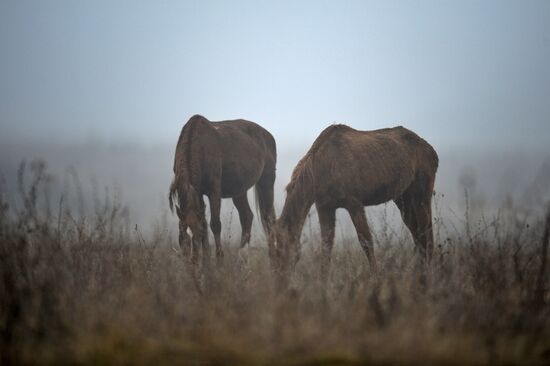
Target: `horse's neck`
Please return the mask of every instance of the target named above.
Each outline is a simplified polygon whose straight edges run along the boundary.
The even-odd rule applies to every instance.
[[[313,194],[302,189],[296,189],[292,192],[288,193],[281,215],[281,219],[288,232],[294,239],[298,239],[300,235],[308,213],[313,203]]]

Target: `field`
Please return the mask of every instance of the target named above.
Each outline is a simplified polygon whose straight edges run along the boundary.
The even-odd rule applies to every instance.
[[[412,241],[406,231],[378,235],[375,249],[380,269],[376,275],[370,273],[368,264],[352,233],[334,249],[331,274],[325,289],[319,281],[319,235],[310,235],[303,239],[303,254],[288,290],[275,289],[264,242],[242,251],[235,249],[237,239],[225,235],[225,262],[209,271],[193,268],[183,259],[175,239],[165,225],[159,225],[147,239],[129,223],[126,210],[116,199],[94,200],[95,214],[82,217],[60,200],[49,198],[43,164],[34,163],[29,183],[20,178],[20,207],[9,207],[0,194],[0,350],[3,364],[177,365],[360,365],[425,365],[548,364],[550,360],[550,311],[548,291],[548,219],[518,215],[511,209],[491,219],[473,219],[466,210],[462,227],[448,227],[435,216],[436,245],[432,267],[425,273],[414,252]]]

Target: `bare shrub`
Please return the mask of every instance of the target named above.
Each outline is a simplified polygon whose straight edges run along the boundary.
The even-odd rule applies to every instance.
[[[550,352],[550,337],[547,258],[548,234],[544,234],[545,220],[510,221],[498,219],[469,223],[469,232],[446,227],[436,218],[436,245],[433,265],[422,284],[409,236],[398,233],[377,234],[378,277],[371,276],[363,253],[355,242],[345,242],[336,249],[327,287],[322,289],[318,268],[318,243],[307,244],[289,290],[278,293],[273,285],[266,248],[245,251],[229,250],[224,265],[207,273],[192,273],[161,219],[153,237],[143,238],[138,228],[130,229],[127,211],[114,194],[106,193],[104,198],[95,197],[93,214],[77,215],[64,199],[55,200],[47,194],[50,181],[44,163],[32,163],[29,170],[25,164],[20,168],[19,207],[9,207],[0,191],[0,348],[3,364],[57,364],[61,363],[106,364],[388,364],[534,364],[547,362]],[[319,236],[309,232],[309,240]]]

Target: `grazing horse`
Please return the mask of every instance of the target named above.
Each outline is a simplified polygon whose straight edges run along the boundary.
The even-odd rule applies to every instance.
[[[346,208],[356,229],[360,244],[367,256],[371,269],[376,270],[372,238],[365,215],[364,206],[375,205],[392,200],[396,203],[422,257],[429,262],[432,254],[433,242],[431,202],[438,163],[438,157],[431,145],[411,131],[401,126],[371,131],[359,131],[345,125],[339,124],[330,126],[321,133],[305,156],[299,161],[292,174],[291,180],[286,188],[287,194],[281,216],[275,223],[269,243],[271,262],[282,274],[295,267],[300,255],[299,239],[304,223],[311,206],[315,203],[320,223],[322,242],[321,275],[325,281],[328,273],[335,232],[335,213],[337,208]]]
[[[262,226],[268,237],[275,218],[273,202],[273,189],[275,178],[276,154],[276,144],[272,135],[256,123],[244,120],[238,120],[211,122],[201,115],[195,115],[183,126],[176,148],[174,164],[174,178],[170,186],[169,199],[170,208],[173,212],[174,199],[177,198],[176,212],[179,218],[179,242],[185,257],[192,253],[192,261],[196,264],[199,254],[199,245],[202,245],[204,264],[209,263],[210,253],[203,195],[208,196],[211,214],[210,227],[214,235],[216,250],[216,255],[219,261],[223,255],[220,237],[221,229],[220,215],[221,199],[231,197],[238,211],[242,228],[241,247],[249,242],[253,216],[247,197],[247,190],[255,185],[256,205],[259,209]],[[192,241],[186,232],[189,227],[193,236]]]

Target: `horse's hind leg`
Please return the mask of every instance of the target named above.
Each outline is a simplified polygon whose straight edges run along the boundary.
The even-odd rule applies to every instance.
[[[394,201],[400,210],[404,222],[411,232],[416,246],[420,252],[420,255],[429,263],[431,260],[433,249],[433,232],[432,225],[431,202],[433,191],[433,179],[420,175],[405,192]]]
[[[275,162],[268,162],[264,168],[262,175],[256,184],[255,188],[256,198],[256,203],[260,212],[260,218],[265,234],[269,237],[274,220],[275,222],[274,197],[274,183],[276,174],[275,173]]]
[[[251,226],[252,228],[253,213],[250,207],[248,200],[246,192],[238,196],[232,198],[233,202],[239,214],[240,224],[241,222],[242,231],[240,245],[241,248],[245,246],[250,240]]]
[[[433,188],[425,192],[424,195],[420,201],[416,211],[417,221],[418,240],[422,243],[425,248],[425,257],[428,263],[430,263],[433,255],[434,240],[433,235],[432,213],[431,206],[432,200]]]
[[[360,244],[364,251],[369,261],[370,266],[372,271],[376,273],[376,262],[374,254],[374,249],[372,237],[367,221],[363,205],[357,204],[347,208],[353,223],[356,229],[358,237]]]
[[[205,217],[203,215],[204,219],[202,221],[201,243],[202,247],[202,254],[203,268],[208,269],[210,265],[210,259],[211,255],[210,252],[210,248],[208,236],[208,231],[207,227],[208,227]]]
[[[221,222],[220,218],[221,204],[221,192],[219,189],[214,192],[208,196],[210,205],[211,215],[210,226],[213,233],[216,247],[216,256],[219,262],[223,256],[223,252],[221,244]]]

